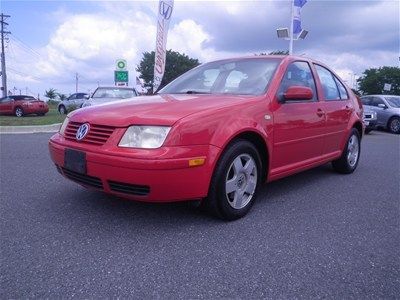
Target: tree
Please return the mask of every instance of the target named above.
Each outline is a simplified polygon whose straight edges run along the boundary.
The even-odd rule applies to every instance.
[[[49,98],[50,101],[54,101],[57,96],[57,93],[55,89],[53,88],[51,88],[47,91],[45,91],[45,97]]]
[[[60,101],[63,101],[67,99],[67,96],[66,95],[61,93],[57,93],[57,95]]]
[[[364,94],[391,94],[400,95],[400,67],[391,67],[385,66],[378,68],[371,68],[364,71],[361,77],[357,79],[359,90]],[[391,84],[391,88],[390,91],[384,91],[384,83]]]
[[[160,87],[160,89],[182,74],[191,69],[199,65],[198,59],[189,58],[187,55],[176,52],[171,50],[167,50],[166,55],[166,64],[165,71]],[[140,73],[140,78],[144,79],[144,87],[147,88],[150,93],[152,92],[153,84],[155,52],[154,51],[150,52],[145,52],[139,65],[135,70]]]

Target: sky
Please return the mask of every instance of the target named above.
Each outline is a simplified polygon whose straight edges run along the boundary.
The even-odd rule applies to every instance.
[[[137,75],[135,69],[141,60],[143,52],[154,50],[155,44],[158,1],[42,1],[0,0],[1,12],[11,16],[7,21],[9,34],[5,50],[9,91],[16,93],[20,92],[42,97],[45,91],[51,88],[67,95],[75,92],[76,74],[78,74],[78,88],[80,92],[93,92],[97,85],[112,85],[116,59],[127,59],[131,85]],[[400,1],[372,1],[366,0],[348,1],[308,0],[301,12],[303,29],[310,31],[305,40],[294,41],[294,54],[310,57],[327,64],[351,86],[365,69],[386,66],[399,66],[400,38]],[[269,1],[175,1],[168,37],[167,48],[197,58],[202,63],[218,59],[288,49],[288,41],[277,38],[276,29],[290,26],[291,0]]]

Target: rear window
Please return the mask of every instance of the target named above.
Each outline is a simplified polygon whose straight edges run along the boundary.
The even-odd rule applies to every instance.
[[[34,97],[30,96],[14,96],[14,98],[13,96],[14,100],[19,101],[28,101],[37,100]]]

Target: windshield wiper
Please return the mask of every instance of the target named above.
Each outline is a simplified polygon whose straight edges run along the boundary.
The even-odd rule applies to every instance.
[[[189,90],[183,93],[190,94],[212,94],[209,92],[201,91]]]

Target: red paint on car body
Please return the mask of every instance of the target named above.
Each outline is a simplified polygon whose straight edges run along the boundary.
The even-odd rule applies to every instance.
[[[141,97],[101,106],[85,108],[71,113],[68,117],[69,121],[78,124],[88,123],[100,127],[106,127],[112,132],[102,145],[73,139],[73,128],[69,136],[59,133],[55,134],[49,141],[49,148],[52,160],[63,175],[87,187],[93,187],[122,197],[143,201],[161,202],[203,198],[207,196],[214,171],[221,155],[231,142],[239,137],[255,143],[264,162],[265,181],[270,181],[284,177],[339,158],[344,148],[352,128],[362,129],[362,108],[357,98],[344,83],[348,98],[328,101],[314,65],[325,66],[303,57],[287,56],[245,58],[248,59],[272,59],[280,61],[265,92],[259,95],[201,94],[165,94]],[[309,65],[315,82],[314,101],[283,101],[284,95],[280,91],[281,83],[289,66],[295,62],[302,62]],[[162,146],[156,149],[123,148],[118,145],[127,128],[133,125],[147,125],[172,126],[170,131]],[[81,174],[65,169],[65,149],[73,149],[86,153],[86,174]],[[289,98],[303,97],[310,98],[310,89],[291,87]],[[199,166],[189,166],[189,160],[204,158],[204,164]]]

